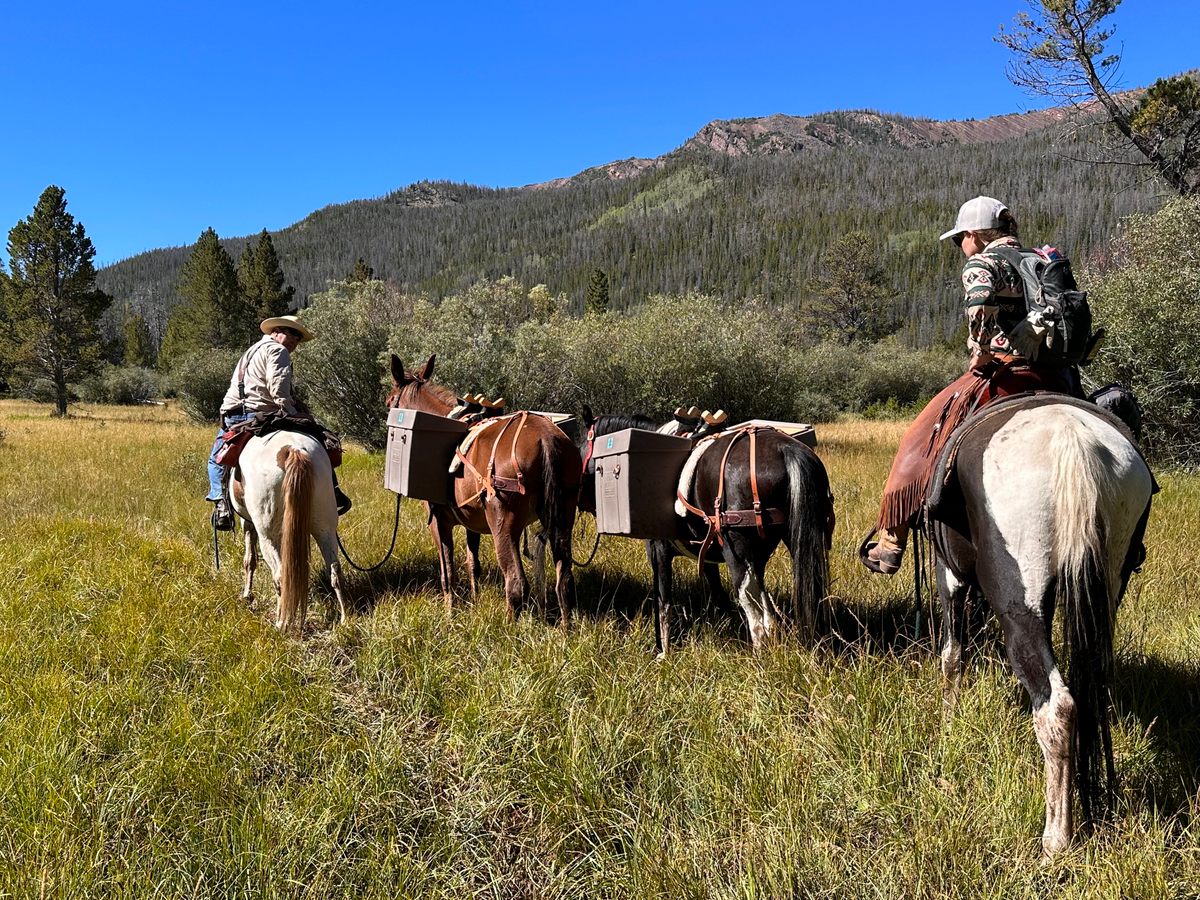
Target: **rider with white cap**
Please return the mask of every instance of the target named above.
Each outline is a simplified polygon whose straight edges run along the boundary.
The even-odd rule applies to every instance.
[[[933,467],[951,433],[972,412],[996,398],[1032,390],[1076,393],[1076,375],[1067,365],[1036,359],[1045,329],[1028,320],[1022,278],[1004,253],[1021,250],[1016,219],[1006,205],[992,197],[978,196],[961,205],[954,226],[939,237],[953,240],[967,258],[962,273],[971,360],[967,371],[936,396],[916,418],[902,438],[888,478],[876,528],[860,548],[860,558],[870,570],[891,575],[899,569],[910,528],[922,509]],[[877,532],[879,541],[870,541]]]

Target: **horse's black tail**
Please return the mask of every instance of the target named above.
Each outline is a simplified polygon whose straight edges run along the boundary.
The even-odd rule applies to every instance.
[[[1116,782],[1110,727],[1110,687],[1113,669],[1113,632],[1116,613],[1111,580],[1119,575],[1109,571],[1106,555],[1108,523],[1104,520],[1102,498],[1116,492],[1101,461],[1105,456],[1084,445],[1086,438],[1066,428],[1056,436],[1050,449],[1054,464],[1054,492],[1057,505],[1055,551],[1064,616],[1064,636],[1069,655],[1068,689],[1076,705],[1075,776],[1085,828],[1106,817],[1112,808]]]
[[[788,477],[788,544],[792,557],[793,608],[792,615],[809,640],[817,635],[820,605],[828,593],[828,564],[829,540],[833,525],[832,499],[827,472],[821,460],[806,446],[797,441],[789,440],[778,443]]]
[[[539,516],[543,526],[544,536],[556,563],[563,566],[563,573],[556,588],[562,616],[567,616],[570,597],[573,592],[573,576],[571,570],[571,545],[581,478],[582,462],[576,447],[565,435],[546,434],[541,438],[542,500]]]

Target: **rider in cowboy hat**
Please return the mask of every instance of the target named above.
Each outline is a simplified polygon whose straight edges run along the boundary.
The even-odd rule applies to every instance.
[[[227,470],[216,462],[216,456],[223,444],[220,435],[235,424],[265,412],[281,412],[291,416],[310,417],[308,410],[293,397],[291,354],[302,344],[316,337],[295,315],[266,318],[259,326],[264,336],[243,354],[234,370],[229,387],[221,406],[221,427],[209,457],[208,466],[210,490],[206,499],[216,504],[214,523],[219,530],[232,530],[232,514],[225,497],[224,480]],[[334,489],[340,515],[351,509],[351,502],[338,485],[334,473]]]

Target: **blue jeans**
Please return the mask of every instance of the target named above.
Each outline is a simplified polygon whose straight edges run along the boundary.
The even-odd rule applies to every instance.
[[[221,434],[234,424],[253,418],[254,413],[232,413],[222,416],[222,426],[218,431],[208,461],[208,473],[210,481],[210,490],[205,500],[214,501],[221,499],[225,469],[217,463],[215,457],[225,442],[221,440]]]

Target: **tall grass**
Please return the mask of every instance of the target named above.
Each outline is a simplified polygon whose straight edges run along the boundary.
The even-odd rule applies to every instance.
[[[1196,895],[1200,717],[1200,573],[1189,543],[1200,515],[1200,479],[1165,475],[1149,533],[1150,558],[1119,614],[1115,739],[1123,795],[1116,820],[1049,867],[1039,865],[1043,770],[1024,697],[1006,667],[994,632],[982,635],[957,709],[945,715],[936,660],[929,650],[929,613],[913,604],[911,574],[869,578],[853,558],[857,538],[868,526],[902,423],[846,423],[822,427],[820,452],[831,470],[839,519],[833,566],[839,632],[814,650],[788,646],[754,657],[728,628],[697,622],[681,651],[655,663],[652,628],[636,611],[650,587],[644,552],[636,542],[605,539],[595,565],[579,573],[580,624],[566,635],[533,617],[506,624],[495,562],[487,555],[480,599],[447,617],[435,592],[433,556],[420,507],[405,501],[396,557],[379,574],[349,579],[359,615],[341,627],[321,604],[303,641],[286,641],[270,627],[269,577],[260,575],[255,609],[239,602],[238,548],[227,538],[222,572],[212,572],[202,464],[212,435],[172,411],[79,407],[75,419],[53,420],[32,403],[0,402],[0,565],[6,588],[0,595],[0,897],[717,897],[1135,897]],[[351,452],[342,479],[356,503],[341,532],[352,554],[373,560],[387,547],[393,499],[381,489],[380,457]],[[683,562],[676,564],[681,589],[702,596]],[[786,567],[774,565],[770,577],[782,587]]]

